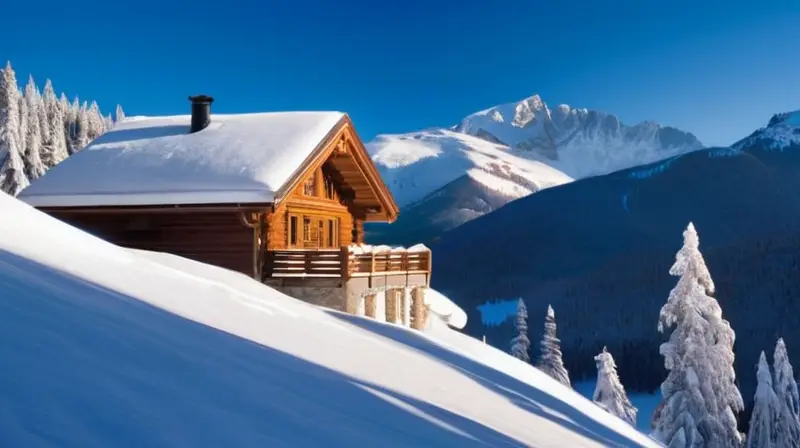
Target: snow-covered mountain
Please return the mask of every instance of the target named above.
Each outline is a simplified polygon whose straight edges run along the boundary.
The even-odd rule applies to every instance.
[[[537,94],[519,102],[497,106],[470,115],[450,129],[432,129],[404,134],[380,135],[366,145],[402,210],[399,221],[391,226],[374,225],[367,228],[369,238],[386,242],[404,244],[435,239],[442,233],[492,211],[512,200],[583,177],[602,174],[656,161],[702,148],[702,144],[691,134],[650,122],[627,127],[611,114],[561,105],[551,111]]]
[[[644,122],[630,126],[624,124],[614,115],[605,112],[572,107],[564,103],[551,110],[538,94],[520,101],[496,106],[470,115],[455,126],[455,130],[508,146],[530,157],[537,157],[570,176],[576,178],[598,175],[649,163],[702,148],[700,141],[693,134],[670,127],[664,127],[652,122]]]
[[[462,176],[466,176],[480,183],[490,190],[511,198],[519,198],[541,189],[571,181],[569,176],[541,162],[515,154],[506,146],[489,142],[472,136],[444,129],[429,130],[398,135],[380,135],[367,146],[384,180],[392,191],[399,206],[404,207],[418,201]]]
[[[0,217],[0,240],[0,357],[4,364],[0,380],[0,431],[4,446],[27,447],[39,446],[190,447],[204,446],[269,447],[327,446],[332,447],[377,446],[414,447],[530,446],[545,447],[659,446],[647,437],[533,367],[432,320],[433,326],[425,333],[316,307],[289,297],[243,275],[167,254],[130,250],[110,244],[56,220],[0,192]]]
[[[751,135],[732,145],[733,149],[740,150],[758,146],[764,149],[777,150],[783,150],[791,146],[800,145],[800,110],[796,111],[780,113],[773,116],[766,127],[757,130]]]

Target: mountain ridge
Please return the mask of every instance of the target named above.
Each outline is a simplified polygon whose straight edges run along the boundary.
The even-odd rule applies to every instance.
[[[401,208],[400,218],[393,226],[371,225],[367,227],[367,237],[376,242],[404,245],[435,240],[444,232],[492,211],[515,199],[589,175],[598,175],[676,156],[699,149],[703,146],[692,134],[651,122],[628,126],[611,114],[561,104],[552,112],[538,94],[517,102],[498,105],[471,114],[449,128],[434,128],[402,134],[380,134],[366,145],[375,163]]]

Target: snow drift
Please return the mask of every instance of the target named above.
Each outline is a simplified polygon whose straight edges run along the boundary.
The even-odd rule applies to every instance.
[[[436,324],[428,334],[314,307],[281,294],[242,275],[170,255],[121,249],[59,222],[6,195],[0,194],[0,360],[0,433],[6,446],[235,446],[239,447],[354,446],[657,446],[653,441],[537,370],[471,338]]]

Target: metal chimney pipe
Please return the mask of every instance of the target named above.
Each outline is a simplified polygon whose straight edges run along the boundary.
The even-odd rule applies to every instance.
[[[191,124],[190,133],[194,133],[205,129],[210,123],[210,107],[214,100],[212,97],[205,95],[199,95],[195,96],[190,96],[189,99],[192,103],[191,108]]]

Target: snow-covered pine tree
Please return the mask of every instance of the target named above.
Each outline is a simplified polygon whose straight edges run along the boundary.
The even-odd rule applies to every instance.
[[[19,122],[18,132],[19,152],[23,158],[23,163],[25,163],[24,158],[26,153],[28,129],[28,118],[27,103],[25,97],[19,92],[16,96],[19,104],[18,108]]]
[[[793,368],[789,360],[784,340],[780,337],[775,346],[773,361],[774,381],[772,382],[775,393],[780,404],[780,419],[777,426],[778,438],[778,447],[800,447],[800,408],[797,383],[794,378]]]
[[[104,124],[105,132],[107,132],[112,129],[114,125],[114,121],[111,114],[112,113],[108,113],[103,119]]]
[[[121,105],[117,104],[115,114],[115,123],[118,123],[124,120],[125,116],[125,114]]]
[[[61,109],[66,102],[66,97],[62,95],[63,100],[61,102],[56,95],[51,81],[48,79],[45,85],[43,95],[43,108],[47,126],[42,129],[43,141],[42,160],[46,168],[51,168],[65,159],[68,155],[64,119],[64,111]]]
[[[77,110],[75,117],[75,124],[74,149],[76,152],[85,148],[90,141],[89,136],[89,120],[88,115],[89,115],[87,102],[84,101],[80,107]]]
[[[728,322],[722,318],[722,311],[717,301],[709,295],[714,293],[714,285],[699,248],[699,239],[693,224],[689,223],[683,234],[684,244],[676,255],[676,261],[669,271],[672,276],[681,276],[660,313],[658,328],[661,333],[675,325],[669,340],[661,345],[660,350],[669,373],[661,388],[665,404],[656,423],[655,436],[668,446],[703,447],[740,447],[744,437],[737,429],[736,413],[743,410],[743,400],[735,382],[733,343],[736,337]]]
[[[754,401],[754,406],[750,421],[746,444],[747,448],[780,448],[793,446],[779,444],[778,424],[781,417],[780,412],[781,404],[773,389],[772,376],[763,350],[760,356],[757,373],[757,379],[758,383]]]
[[[571,386],[568,373],[563,363],[560,341],[556,335],[556,325],[554,313],[552,306],[548,305],[547,313],[545,321],[543,338],[540,344],[540,357],[537,364],[538,368],[553,378],[565,385]]]
[[[24,155],[25,173],[29,180],[34,180],[42,176],[46,170],[41,158],[42,148],[42,134],[41,130],[43,107],[41,96],[32,76],[31,75],[25,89],[24,97],[26,106],[27,118],[27,125],[26,142]]]
[[[0,77],[0,190],[15,196],[28,185],[28,180],[25,176],[20,139],[19,89],[17,83],[15,73],[9,61]]]
[[[511,340],[511,355],[525,362],[530,362],[530,357],[529,352],[531,343],[528,337],[527,310],[524,301],[520,298],[517,304],[517,308],[515,320],[515,327],[518,335]]]
[[[87,144],[101,135],[105,132],[105,125],[103,117],[96,101],[92,101],[90,106],[87,111],[86,117],[87,121]]]
[[[601,353],[594,357],[598,371],[597,383],[593,396],[593,401],[610,413],[635,426],[636,422],[637,410],[629,400],[618,376],[615,362],[611,354],[604,347]]]

